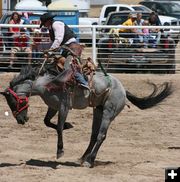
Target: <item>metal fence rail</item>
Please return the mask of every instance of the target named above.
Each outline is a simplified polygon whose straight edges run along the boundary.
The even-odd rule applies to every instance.
[[[109,72],[147,72],[170,73],[179,73],[180,69],[180,55],[179,38],[180,26],[127,26],[100,26],[96,25],[90,26],[85,26],[81,25],[77,26],[69,26],[73,28],[75,27],[79,29],[77,37],[80,43],[84,43],[87,45],[83,53],[83,58],[91,57],[97,65],[100,61],[108,73]],[[13,27],[26,28],[30,30],[29,33],[30,38],[27,43],[31,46],[32,51],[31,60],[31,64],[35,65],[43,63],[43,51],[49,48],[51,44],[50,39],[47,32],[42,29],[38,30],[40,25],[18,25],[0,24],[1,31],[0,34],[0,70],[11,71],[8,67],[9,63],[12,58],[12,50],[14,46],[13,37],[8,33],[9,27]],[[155,45],[152,40],[147,43],[141,42],[136,41],[136,38],[132,38],[132,34],[129,33],[130,37],[120,34],[112,33],[111,29],[117,30],[123,28],[129,29],[134,28],[143,29],[141,28],[156,29],[161,29],[161,40]],[[17,55],[17,59],[14,60],[15,67],[18,71],[22,65],[28,64],[28,56],[21,51],[19,51]],[[34,44],[34,40],[39,41],[38,49],[35,48]],[[154,36],[154,37],[156,41],[155,34]]]

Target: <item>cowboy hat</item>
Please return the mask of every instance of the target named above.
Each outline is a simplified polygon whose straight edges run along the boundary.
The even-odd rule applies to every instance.
[[[45,26],[45,23],[49,20],[53,20],[53,18],[57,15],[53,15],[49,13],[43,13],[45,14],[41,15],[40,20],[41,20],[40,29],[44,24]]]

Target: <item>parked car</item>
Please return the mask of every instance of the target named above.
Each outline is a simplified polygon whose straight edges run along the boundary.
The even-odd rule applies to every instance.
[[[131,39],[125,38],[120,37],[113,34],[108,34],[109,29],[105,29],[106,35],[99,40],[98,44],[97,57],[100,62],[107,68],[107,70],[113,71],[114,70],[122,72],[123,71],[133,71],[137,72],[137,70],[142,71],[162,72],[171,73],[175,73],[175,43],[173,39],[168,36],[162,35],[159,45],[155,48],[150,46],[147,48],[143,48],[140,44],[140,46],[134,45],[136,44],[131,44]],[[127,20],[130,12],[111,12],[107,19],[106,25],[120,25]],[[142,12],[142,19],[148,19],[150,14],[149,12]],[[133,12],[136,13],[138,12]]]
[[[174,1],[164,1],[155,0],[151,1],[142,1],[138,3],[147,7],[153,11],[157,12],[160,15],[168,16],[173,17],[180,19],[180,4]]]

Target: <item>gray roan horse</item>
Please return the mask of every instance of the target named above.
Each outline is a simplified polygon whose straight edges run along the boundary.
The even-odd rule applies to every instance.
[[[89,106],[93,107],[93,118],[91,139],[87,148],[80,160],[82,166],[93,167],[96,156],[99,149],[106,137],[107,131],[111,123],[115,118],[123,109],[126,104],[126,98],[140,109],[144,109],[152,107],[163,100],[172,93],[171,84],[167,82],[158,87],[156,84],[152,84],[154,89],[150,95],[142,98],[139,98],[125,90],[123,86],[119,80],[113,76],[110,75],[106,76],[101,72],[96,72],[93,78],[92,85],[93,91],[87,99],[82,89],[77,86],[72,87],[68,86],[64,89],[60,89],[55,91],[50,91],[48,87],[58,86],[62,77],[61,75],[56,77],[46,72],[40,76],[34,68],[28,67],[21,68],[20,74],[15,77],[10,83],[9,88],[5,89],[1,94],[4,95],[13,114],[19,124],[24,124],[28,119],[27,115],[28,105],[28,97],[39,95],[48,106],[48,110],[44,120],[45,125],[54,129],[57,131],[58,138],[57,147],[57,159],[61,157],[64,153],[63,144],[63,128],[70,108],[79,109],[84,109]],[[51,120],[58,111],[58,120],[57,125],[52,123]]]

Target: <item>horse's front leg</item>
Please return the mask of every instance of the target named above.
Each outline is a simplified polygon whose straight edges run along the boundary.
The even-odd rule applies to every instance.
[[[56,130],[57,130],[57,125],[51,122],[51,119],[56,115],[57,111],[58,110],[51,109],[53,108],[48,107],[48,110],[46,115],[44,119],[44,124],[48,127],[50,127]],[[68,122],[65,122],[64,125],[64,129],[63,127],[64,130],[68,129],[73,128],[72,124]]]
[[[58,116],[57,132],[58,136],[57,149],[57,159],[58,159],[64,154],[63,145],[63,131],[65,120],[66,120],[69,109],[68,105],[67,104],[62,102],[61,105]]]
[[[56,130],[57,130],[57,125],[54,124],[50,122],[52,118],[56,115],[57,111],[58,110],[51,109],[53,108],[48,107],[48,110],[46,115],[44,119],[44,122],[47,127],[50,127]]]

